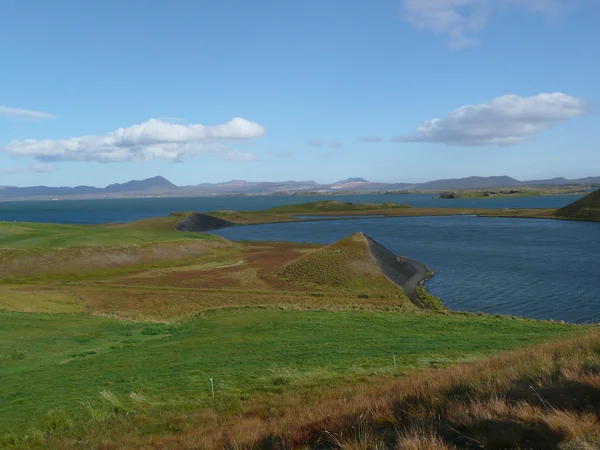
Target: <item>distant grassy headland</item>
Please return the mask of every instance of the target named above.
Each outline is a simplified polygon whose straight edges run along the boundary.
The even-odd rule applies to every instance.
[[[584,197],[556,211],[555,216],[562,218],[578,220],[600,221],[600,190],[597,190]]]
[[[224,210],[208,212],[207,214],[239,225],[246,225],[285,222],[292,222],[312,220],[330,220],[330,218],[340,218],[360,216],[383,217],[406,217],[446,215],[476,214],[478,210],[471,208],[416,208],[406,204],[396,204],[392,202],[386,202],[381,204],[344,202],[333,200],[324,200],[313,202],[282,206],[265,210],[253,211],[238,211]]]
[[[442,199],[477,198],[500,198],[523,197],[545,196],[564,195],[584,195],[590,192],[590,186],[561,186],[540,188],[524,186],[523,187],[492,189],[473,189],[446,191],[439,194],[437,198]]]

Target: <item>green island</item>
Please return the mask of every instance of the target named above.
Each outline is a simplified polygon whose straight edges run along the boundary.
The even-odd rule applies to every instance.
[[[423,281],[434,274],[419,263],[393,254],[360,232],[329,245],[276,242],[232,242],[205,232],[219,227],[300,220],[321,220],[317,216],[378,216],[389,217],[452,214],[485,214],[481,211],[333,202],[314,202],[253,212],[178,213],[131,223],[81,226],[4,222],[0,227],[0,448],[150,448],[329,448],[334,449],[595,448],[600,444],[597,410],[600,399],[600,332],[597,327],[497,316],[451,312],[424,288]],[[514,216],[598,220],[599,190],[559,211],[513,210]],[[488,217],[508,212],[487,210]]]
[[[591,186],[571,185],[565,186],[557,186],[543,187],[527,186],[511,188],[477,189],[466,189],[447,191],[438,194],[437,198],[442,199],[477,198],[500,198],[523,197],[549,196],[564,195],[585,195],[590,192]]]

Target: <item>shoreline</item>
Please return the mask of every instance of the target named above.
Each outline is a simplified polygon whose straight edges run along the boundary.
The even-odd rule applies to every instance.
[[[376,263],[388,279],[402,289],[411,301],[417,306],[426,310],[433,310],[432,306],[419,296],[417,288],[421,286],[428,277],[428,270],[426,266],[417,261],[397,255],[371,237],[363,233],[367,240],[369,249]]]

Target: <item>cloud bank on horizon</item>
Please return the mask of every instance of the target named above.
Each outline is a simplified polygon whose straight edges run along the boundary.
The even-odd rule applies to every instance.
[[[564,94],[558,93],[543,93],[535,96],[525,97],[514,95],[507,95],[494,98],[489,104],[468,105],[455,109],[442,118],[437,118],[423,122],[412,135],[393,138],[394,142],[425,142],[442,143],[450,145],[473,146],[499,145],[504,146],[518,144],[541,132],[549,129],[559,122],[586,115],[590,112],[589,102]]]
[[[103,135],[92,135],[53,140],[18,140],[9,142],[1,150],[13,156],[30,157],[43,162],[68,161],[119,162],[136,161],[148,161],[158,159],[180,161],[186,157],[199,154],[218,154],[231,161],[251,161],[256,159],[256,155],[247,152],[233,151],[224,144],[228,141],[237,140],[247,140],[264,136],[266,132],[265,128],[258,124],[242,118],[237,117],[224,124],[208,126],[198,124],[185,125],[154,119],[126,128],[121,128]]]
[[[529,12],[548,15],[555,15],[560,14],[573,7],[573,0],[404,0],[401,9],[402,18],[413,28],[427,30],[439,35],[444,35],[449,39],[448,45],[452,50],[480,44],[480,40],[477,36],[486,26],[495,10],[510,7],[519,7]]]

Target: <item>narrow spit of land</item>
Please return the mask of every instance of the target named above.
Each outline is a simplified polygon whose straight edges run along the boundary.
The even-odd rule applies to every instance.
[[[474,215],[486,217],[558,218],[554,214],[556,210],[535,208],[525,209],[488,209],[466,208],[425,208],[387,202],[382,204],[360,203],[350,203],[332,200],[328,200],[291,205],[256,211],[240,211],[222,210],[209,212],[201,214],[193,213],[201,217],[200,228],[193,228],[197,231],[208,231],[226,226],[312,221],[338,220],[342,219],[347,220],[362,218],[381,218],[406,217]],[[186,212],[179,216],[180,221],[185,218]]]
[[[385,275],[393,282],[402,288],[411,301],[423,309],[431,309],[431,305],[419,297],[416,289],[427,279],[428,269],[423,265],[417,261],[396,255],[369,236],[365,235],[370,250],[376,262]]]

